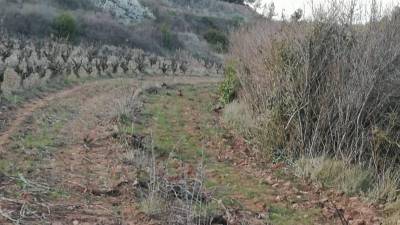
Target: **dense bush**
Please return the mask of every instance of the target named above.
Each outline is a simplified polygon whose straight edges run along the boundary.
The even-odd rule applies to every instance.
[[[218,52],[225,52],[228,50],[229,44],[229,40],[227,36],[222,32],[218,30],[214,29],[209,29],[204,35],[204,37],[208,43],[212,45]]]
[[[363,25],[352,25],[351,17],[337,18],[343,13],[333,10],[321,14],[312,23],[267,23],[263,21],[247,29],[243,29],[233,36],[231,58],[237,62],[236,68],[242,89],[241,99],[248,103],[258,121],[261,131],[269,134],[258,140],[264,142],[263,149],[278,153],[296,157],[302,155],[330,155],[351,162],[357,162],[381,171],[390,166],[399,165],[400,161],[400,77],[398,72],[400,68],[400,33],[400,18],[395,16],[384,18],[377,22],[373,22]]]
[[[53,26],[55,35],[59,38],[65,38],[63,39],[73,40],[75,37],[77,33],[77,23],[74,17],[69,13],[63,13],[61,14],[55,18]]]
[[[236,71],[234,67],[233,63],[231,63],[226,66],[224,74],[224,80],[221,84],[219,88],[220,96],[220,101],[224,104],[226,104],[231,102],[236,98],[239,87],[239,82],[238,80]]]
[[[51,33],[51,22],[45,17],[39,14],[22,14],[17,12],[15,13],[9,13],[4,16],[4,28],[10,32],[16,34],[25,36],[34,35],[41,37],[46,36]]]

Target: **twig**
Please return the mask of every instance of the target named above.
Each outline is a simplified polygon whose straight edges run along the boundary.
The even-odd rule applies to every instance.
[[[19,224],[19,220],[16,220],[11,217],[6,213],[1,210],[1,207],[0,210],[0,215],[12,222],[16,224]]]
[[[333,201],[329,200],[329,201],[333,206],[341,221],[342,225],[349,225],[349,221],[347,221],[342,212],[341,212]]]

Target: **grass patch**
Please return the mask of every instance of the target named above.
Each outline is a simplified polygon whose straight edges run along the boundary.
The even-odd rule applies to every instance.
[[[215,189],[219,190],[216,197],[221,199],[229,205],[232,206],[232,204],[241,208],[246,207],[243,201],[250,203],[246,206],[249,207],[254,204],[253,203],[262,201],[266,203],[274,196],[274,192],[268,185],[261,182],[256,178],[251,176],[247,176],[240,173],[241,172],[228,164],[222,163],[208,163],[209,173],[213,175],[208,178],[206,183],[206,187],[210,189]]]
[[[44,111],[40,111],[35,113],[32,118],[33,125],[32,129],[22,133],[22,135],[17,133],[15,139],[19,141],[14,142],[19,149],[24,149],[42,151],[46,151],[63,145],[65,141],[63,136],[60,133],[66,123],[71,119],[76,112],[69,104],[63,103],[61,104],[55,104],[48,108]]]
[[[210,133],[215,133],[210,124],[212,121],[212,117],[210,114],[210,103],[212,100],[209,95],[204,95],[204,98],[197,100],[196,96],[204,92],[204,88],[196,88],[190,84],[180,87],[185,97],[178,97],[175,90],[161,90],[156,94],[148,94],[145,99],[145,105],[142,115],[145,121],[146,127],[142,127],[136,130],[139,132],[151,134],[154,139],[155,150],[158,156],[165,157],[172,152],[176,153],[178,158],[185,161],[195,161],[199,158],[204,156],[204,152],[201,142]],[[198,130],[195,130],[187,124],[193,124],[195,122]],[[193,112],[200,112],[199,117],[193,118]],[[194,119],[198,119],[196,123]],[[207,158],[207,153],[205,156]]]
[[[251,136],[251,132],[252,128],[255,128],[255,122],[251,116],[251,115],[250,111],[246,108],[245,104],[239,102],[235,100],[235,101],[232,102],[226,105],[223,112],[223,119],[224,123],[234,129],[242,135],[249,136]]]
[[[349,166],[343,161],[335,160],[324,157],[319,157],[311,159],[303,158],[299,160],[295,163],[295,169],[296,173],[302,177],[306,177],[310,178],[325,187],[338,188],[346,193],[350,195],[358,194],[362,194],[368,192],[373,186],[373,175],[370,171],[365,169],[360,166],[353,165]]]
[[[149,216],[153,216],[152,217],[162,214],[165,210],[166,206],[166,204],[163,198],[157,195],[158,194],[151,193],[150,195],[143,199],[140,203],[139,207],[142,212]]]
[[[400,220],[400,200],[396,200],[398,201],[391,203],[387,205],[386,206],[384,210],[385,216],[386,218],[384,222],[384,225],[391,225],[398,224]]]

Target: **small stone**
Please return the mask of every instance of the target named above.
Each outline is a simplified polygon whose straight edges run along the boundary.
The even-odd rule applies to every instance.
[[[323,198],[318,202],[323,203],[329,202],[327,201],[330,199],[327,198]]]
[[[283,197],[278,195],[279,196],[276,196],[275,200],[278,202],[282,201]]]
[[[264,220],[266,218],[266,214],[262,213],[258,213],[260,214],[257,214],[257,219],[262,220]]]
[[[73,225],[78,225],[79,223],[79,221],[78,220],[74,220],[73,223]]]

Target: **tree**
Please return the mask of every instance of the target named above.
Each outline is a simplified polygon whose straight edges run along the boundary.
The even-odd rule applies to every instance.
[[[72,40],[75,38],[77,31],[77,25],[74,17],[69,13],[65,12],[56,17],[54,21],[54,31],[57,38],[64,38],[68,40]]]
[[[274,2],[272,2],[267,6],[265,6],[263,14],[266,16],[267,20],[272,20],[274,16],[275,17],[276,15],[275,10],[275,6]]]
[[[303,16],[303,10],[301,9],[297,9],[291,16],[291,20],[294,22],[298,22]]]

